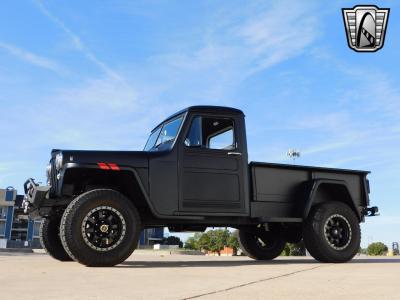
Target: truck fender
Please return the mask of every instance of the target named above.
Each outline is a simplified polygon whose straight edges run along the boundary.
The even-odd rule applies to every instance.
[[[155,216],[160,217],[164,217],[158,213],[155,208],[152,204],[149,198],[149,196],[145,189],[141,180],[137,172],[134,168],[122,166],[118,168],[121,171],[126,171],[132,173],[137,182],[146,202],[150,210]],[[89,169],[99,169],[99,166],[96,164],[91,164],[71,163],[66,163],[64,169],[62,173],[62,179],[67,175],[68,171],[74,168]],[[110,172],[112,171],[111,169]]]
[[[303,213],[303,217],[304,221],[307,217],[313,205],[317,201],[316,196],[321,185],[324,184],[335,185],[342,188],[347,195],[347,199],[350,201],[343,201],[343,198],[338,200],[341,201],[349,205],[353,210],[356,214],[360,221],[361,219],[361,215],[353,198],[349,190],[348,186],[346,182],[342,180],[324,179],[315,179],[310,182],[310,187],[307,198],[305,204]]]

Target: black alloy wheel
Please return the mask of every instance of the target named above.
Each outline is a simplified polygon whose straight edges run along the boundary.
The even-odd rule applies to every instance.
[[[327,219],[324,226],[324,232],[326,240],[330,246],[336,250],[342,250],[346,248],[349,244],[351,242],[352,234],[351,226],[348,220],[343,216],[339,214],[334,214]]]
[[[122,214],[117,210],[109,206],[99,206],[88,212],[82,222],[82,235],[87,245],[93,249],[99,251],[108,251],[113,249],[121,243],[126,233],[126,222]]]
[[[60,225],[60,235],[62,244],[69,255],[75,260],[87,266],[102,267],[114,266],[126,260],[136,248],[141,230],[141,222],[139,214],[132,202],[123,195],[117,191],[109,189],[95,189],[82,194],[74,199],[68,206],[64,212]]]
[[[319,261],[330,263],[342,263],[351,260],[357,253],[359,249],[361,236],[360,229],[360,221],[351,207],[343,202],[331,202],[319,203],[312,208],[307,219],[303,225],[303,236],[305,245],[310,254]]]

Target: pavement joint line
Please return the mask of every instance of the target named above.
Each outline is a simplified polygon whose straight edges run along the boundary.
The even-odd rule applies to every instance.
[[[196,295],[183,298],[181,299],[184,300],[194,299],[210,295],[219,294],[217,293],[222,293],[236,289],[251,285],[256,284],[263,282],[270,281],[277,279],[288,277],[300,273],[314,270],[325,266],[330,266],[327,264],[325,265],[320,265],[310,268],[304,269],[283,274],[276,276],[265,278],[233,286],[223,289],[217,290]]]

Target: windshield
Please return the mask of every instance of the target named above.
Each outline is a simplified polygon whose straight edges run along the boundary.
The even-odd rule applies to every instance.
[[[145,146],[143,151],[169,150],[175,139],[183,119],[183,115],[179,117],[174,119],[163,124],[151,133]]]
[[[145,151],[147,151],[151,149],[155,144],[155,143],[157,140],[159,134],[161,130],[161,127],[159,127],[159,128],[151,133],[148,139],[144,148]]]

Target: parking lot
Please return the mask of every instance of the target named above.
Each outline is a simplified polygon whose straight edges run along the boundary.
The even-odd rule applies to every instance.
[[[321,264],[308,257],[294,258],[279,258],[271,262],[254,261],[244,257],[212,257],[202,256],[157,254],[141,251],[130,257],[124,264],[111,268],[88,268],[74,262],[61,263],[44,254],[0,253],[0,261],[1,299],[181,299],[341,299],[400,299],[400,258],[381,257],[377,258],[359,257],[347,264]]]

